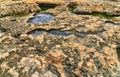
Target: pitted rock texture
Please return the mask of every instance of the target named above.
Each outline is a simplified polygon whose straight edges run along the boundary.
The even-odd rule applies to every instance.
[[[120,2],[116,2],[104,1],[95,1],[94,3],[94,1],[90,3],[81,4],[83,3],[77,5],[75,10],[73,11],[76,13],[92,13],[96,12],[103,13],[107,13],[109,15],[119,15],[120,17]],[[112,9],[113,8],[115,9]]]
[[[0,18],[0,76],[3,77],[119,77],[120,75],[120,27],[119,6],[119,1],[103,0],[97,3],[95,3],[95,6],[100,6],[112,4],[111,5],[110,7],[103,7],[105,8],[104,12],[105,12],[109,15],[115,15],[115,16],[111,18],[107,18],[99,16],[94,16],[90,14],[87,14],[96,11],[97,11],[101,13],[104,10],[99,10],[94,9],[92,10],[91,8],[94,3],[90,2],[93,1],[99,1],[97,0],[74,0],[73,2],[69,0],[63,0],[62,4],[58,5],[57,4],[55,8],[51,8],[45,11],[42,11],[42,8],[37,4],[46,3],[47,3],[47,0],[26,0],[20,1],[12,0],[6,0],[4,1],[0,1],[1,7],[6,6],[5,8],[9,9],[7,5],[11,4],[10,7],[14,8],[14,7],[18,8],[19,7],[14,14],[13,9],[9,11],[4,11],[0,12],[1,16],[3,14],[7,16],[5,16]],[[36,24],[32,23],[29,23],[29,20],[35,16],[37,14],[48,14],[54,16],[54,19],[52,20]],[[32,10],[33,5],[34,5],[40,10],[37,13],[33,11],[31,12],[29,8]],[[77,11],[83,12],[84,7],[85,12],[89,12],[85,14],[77,14],[76,15],[75,10],[79,8],[79,10]],[[52,2],[52,0],[49,0],[48,5],[52,3],[52,4],[58,3],[56,1],[53,3]],[[24,15],[24,10],[23,12],[22,8],[26,11],[29,13]],[[118,4],[114,6],[118,9],[113,9],[113,4]],[[5,1],[12,2],[10,3],[2,3],[5,2]],[[70,10],[71,6],[73,11]],[[26,5],[30,6],[28,8]],[[20,9],[20,15],[19,13],[18,15],[19,11]],[[17,4],[15,3],[20,3],[21,4]],[[102,3],[103,1],[103,5],[101,5]],[[62,0],[57,0],[60,1]]]
[[[40,11],[40,8],[35,4],[28,4],[20,1],[16,2],[18,1],[14,2],[8,0],[7,2],[6,0],[1,2],[0,3],[0,17],[11,15],[19,14],[23,13],[21,14],[25,13],[26,14],[32,12]]]
[[[21,0],[27,3],[34,3],[39,2],[37,3],[42,3],[55,4],[67,4],[71,2],[83,3],[88,2],[90,1],[88,0],[28,0],[30,1],[26,0]],[[93,0],[91,0],[91,1],[92,1]]]

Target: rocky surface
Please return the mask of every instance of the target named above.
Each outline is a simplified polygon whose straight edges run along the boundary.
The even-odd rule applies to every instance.
[[[88,3],[80,4],[76,5],[76,7],[74,11],[76,13],[95,13],[93,12],[104,13],[110,15],[116,15],[120,16],[120,2],[104,1],[93,1],[95,2],[90,3],[92,2]],[[114,9],[113,10],[113,8],[114,8]]]
[[[40,8],[35,4],[27,4],[24,2],[20,1],[16,1],[6,0],[8,1],[4,0],[0,2],[0,17],[11,15],[15,14],[13,15],[18,14],[22,14],[20,13],[24,14],[22,13],[27,14],[33,12],[40,11]]]
[[[19,1],[15,0],[0,0],[0,17],[1,15],[0,22],[0,77],[119,77],[120,75],[120,18],[120,11],[119,0],[114,1],[108,0],[101,0],[97,2],[99,0],[75,0],[71,1],[59,0],[55,0],[54,2],[51,0],[24,0]],[[34,24],[36,23],[30,23],[29,21],[34,18],[38,13],[46,15],[51,15],[55,18],[45,22]],[[44,17],[38,17],[40,22],[47,19]],[[95,15],[91,13],[97,12],[98,13]],[[62,1],[62,3],[57,2],[55,1]],[[51,8],[50,6],[54,6],[52,5],[55,4],[55,6]],[[47,3],[47,6],[44,5]],[[100,6],[100,9],[97,7]]]

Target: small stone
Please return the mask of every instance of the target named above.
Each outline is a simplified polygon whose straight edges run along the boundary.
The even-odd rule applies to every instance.
[[[0,56],[4,59],[10,55],[10,54],[6,52],[7,53],[2,53],[2,56]]]
[[[60,48],[62,46],[60,45],[56,45],[56,48]]]
[[[19,57],[18,53],[17,55],[16,53],[13,57],[14,59],[18,59]]]
[[[40,77],[39,73],[37,72],[36,72],[31,76],[34,77]]]
[[[9,69],[8,62],[3,62],[0,66],[0,67],[2,70],[3,71]]]
[[[108,55],[112,56],[116,53],[115,52],[112,48],[108,47],[104,47],[103,49],[104,53],[106,53]]]
[[[55,51],[57,52],[51,53],[49,55],[49,59],[55,63],[57,64],[57,63],[61,62],[63,57],[63,53],[59,51]]]
[[[34,40],[36,38],[32,35],[28,35],[28,37],[32,40]]]
[[[20,38],[25,38],[29,35],[26,34],[21,34]]]
[[[37,49],[34,47],[31,47],[27,48],[31,51],[33,51]]]
[[[19,73],[15,70],[12,68],[8,70],[8,73],[13,77],[19,77]]]
[[[24,57],[20,60],[20,64],[19,62],[18,68],[25,68],[21,71],[23,71],[23,73],[27,73],[27,74],[31,71],[32,72],[37,68],[41,68],[41,64],[39,60],[32,58]]]
[[[94,62],[92,61],[88,61],[90,62],[86,62],[88,63],[86,64],[88,68],[93,68],[94,64]]]
[[[42,43],[44,39],[44,38],[43,34],[42,36],[37,36],[37,41],[38,39],[39,43]]]

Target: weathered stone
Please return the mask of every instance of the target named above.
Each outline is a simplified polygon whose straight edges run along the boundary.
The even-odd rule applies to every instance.
[[[118,2],[119,3],[115,2],[105,1],[94,2],[93,0],[93,3],[89,2],[91,3],[79,4],[75,10],[74,11],[74,12],[80,14],[78,13],[85,14],[89,13],[87,14],[92,13],[93,13],[97,12],[105,14],[105,13],[109,15],[119,15],[120,17],[120,5],[119,7],[120,3]],[[105,6],[106,6],[106,7],[105,8]],[[115,9],[112,9],[113,8]]]
[[[37,68],[40,68],[41,65],[40,61],[39,61],[35,59],[25,57],[23,58],[22,58],[18,66],[18,68],[24,68],[22,72],[25,73],[27,73],[28,75],[29,71],[32,72]]]
[[[120,75],[120,61],[120,33],[119,10],[119,2],[111,0],[55,0],[25,0],[21,1],[13,0],[3,0],[5,1],[0,1],[1,7],[5,9],[0,14],[8,15],[8,12],[11,16],[0,17],[0,76],[5,77],[9,76],[16,77],[72,77],[108,77],[106,76],[114,77]],[[36,9],[36,7],[41,7],[44,5],[55,5],[55,7],[40,11],[40,14],[48,14],[53,15],[54,19],[50,21],[38,23],[38,24],[29,23],[29,20],[33,18],[37,13],[34,11],[35,12],[30,14],[24,15],[11,15],[12,14],[23,13],[25,11]],[[91,14],[95,12],[99,12],[97,13],[101,15],[105,12],[109,16],[114,16],[109,18]],[[79,12],[88,12],[81,14],[76,14],[77,10]],[[11,10],[9,11],[9,7]]]
[[[15,70],[11,68],[12,69],[8,70],[8,73],[13,77],[19,77],[19,73],[15,71]]]
[[[2,3],[0,3],[1,7],[0,5],[0,17],[5,16],[19,14],[27,14],[31,12],[41,11],[40,10],[40,8],[35,4],[28,4],[21,2],[12,3],[11,0],[8,4]],[[3,2],[4,2],[4,1],[3,0]],[[7,1],[6,0],[6,2],[7,2]]]

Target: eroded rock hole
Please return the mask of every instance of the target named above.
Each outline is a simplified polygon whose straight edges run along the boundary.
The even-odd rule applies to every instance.
[[[118,24],[112,21],[105,21],[106,24],[112,25],[113,26]]]
[[[38,4],[41,9],[41,11],[45,11],[49,9],[55,8],[57,5],[58,4],[50,4],[42,3],[38,3]]]
[[[117,52],[117,55],[120,62],[120,46],[116,48]]]
[[[6,32],[7,30],[5,28],[1,27],[0,28],[0,32]]]
[[[120,16],[120,15],[110,15],[106,13],[94,12],[91,13],[87,12],[79,12],[75,10],[74,9],[74,13],[80,15],[90,15],[100,17],[110,19]]]
[[[69,11],[73,13],[77,5],[76,3],[72,2],[69,4],[68,3],[68,7],[67,5]]]

